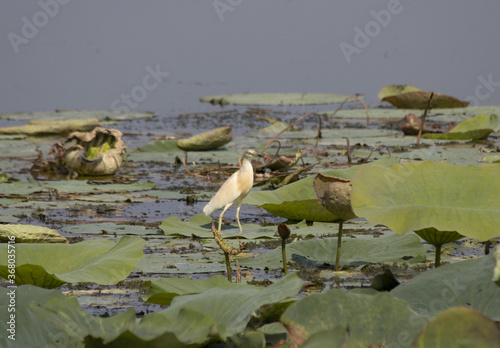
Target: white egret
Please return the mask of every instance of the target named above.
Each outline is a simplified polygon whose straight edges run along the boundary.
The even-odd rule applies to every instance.
[[[253,186],[254,178],[254,173],[251,160],[254,156],[263,156],[253,150],[250,149],[245,151],[240,169],[234,173],[225,181],[216,194],[206,206],[204,207],[203,212],[208,216],[218,209],[223,209],[219,219],[218,232],[222,231],[221,230],[222,217],[228,208],[235,204],[237,205],[236,218],[241,234],[242,228],[239,219],[239,212],[242,201],[250,191]]]

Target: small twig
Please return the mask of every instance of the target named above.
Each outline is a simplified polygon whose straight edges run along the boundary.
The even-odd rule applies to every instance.
[[[349,138],[345,137],[344,138],[346,139],[347,145],[347,152],[348,164],[351,164],[352,162],[350,147],[350,143]]]
[[[236,283],[241,283],[241,271],[238,260],[236,259],[235,258],[236,266],[237,266],[236,271]]]
[[[189,175],[193,175],[193,173],[191,173],[187,167],[187,163],[186,165],[187,159],[187,153],[185,150],[183,153],[183,164],[186,171]]]
[[[232,255],[238,255],[243,249],[243,245],[241,242],[239,238],[238,237],[239,247],[238,249],[229,246],[224,240],[219,232],[215,226],[214,219],[212,219],[212,221],[211,230],[214,235],[214,238],[216,242],[224,252],[227,269],[228,280],[231,282],[232,280],[230,262],[230,260],[229,256]]]
[[[391,153],[389,149],[386,145],[382,144],[381,144],[379,145],[378,145],[372,149],[371,153],[369,155],[365,160],[365,161],[369,161],[368,160],[375,151],[379,148],[385,147],[389,155],[389,157],[391,157]]]
[[[369,115],[368,108],[366,104],[363,100],[359,95],[356,95],[356,99],[362,103],[365,109],[366,114],[367,126],[369,125],[370,120]]]
[[[427,103],[426,108],[424,112],[424,114],[422,118],[422,121],[417,138],[417,140],[416,145],[419,146],[420,144],[420,139],[423,131],[424,125],[428,110],[430,109],[431,102],[434,93],[432,92]]]
[[[321,116],[313,111],[302,116],[293,123],[281,131],[272,138],[272,139],[267,142],[264,148],[261,152],[262,155],[264,152],[271,143],[283,133],[294,126],[300,121],[306,117],[312,114],[316,115],[318,117],[319,121],[319,126],[318,133],[316,139],[316,143],[315,147],[317,147],[319,140],[321,136],[321,129],[322,125],[321,120]]]

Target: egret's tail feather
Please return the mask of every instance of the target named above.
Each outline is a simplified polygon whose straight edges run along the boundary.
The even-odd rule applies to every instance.
[[[203,213],[208,216],[210,216],[211,213],[215,210],[211,204],[211,202],[209,202],[203,209]]]

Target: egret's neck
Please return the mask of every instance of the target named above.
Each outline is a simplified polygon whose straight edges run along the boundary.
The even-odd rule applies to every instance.
[[[249,159],[245,158],[244,158],[242,162],[242,164],[240,170],[243,171],[248,171],[253,172],[253,168],[251,163]]]

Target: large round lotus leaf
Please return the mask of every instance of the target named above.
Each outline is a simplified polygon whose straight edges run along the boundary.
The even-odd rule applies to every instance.
[[[143,256],[143,246],[145,241],[138,237],[122,237],[118,243],[105,240],[91,240],[69,245],[65,244],[16,244],[16,266],[15,281],[17,285],[30,284],[48,288],[53,288],[68,282],[74,283],[79,282],[92,282],[103,285],[112,285],[126,278]],[[0,245],[0,276],[8,278],[8,245]]]
[[[192,344],[199,347],[203,343],[212,339],[219,340],[218,327],[210,317],[192,309],[186,308],[181,309],[175,318],[163,316],[161,312],[144,316],[140,321],[136,320],[136,311],[132,309],[108,318],[103,318],[89,314],[80,305],[75,297],[61,299],[57,298],[44,304],[35,303],[31,305],[32,311],[44,321],[52,325],[62,333],[70,337],[71,342],[80,342],[75,347],[83,346],[84,341],[86,347],[101,347],[105,345],[113,347],[185,347]],[[36,343],[41,345],[43,341]]]
[[[350,181],[353,187],[352,196],[352,206],[357,216],[366,218],[370,222],[383,224],[400,234],[431,227],[441,231],[454,231],[468,237],[477,238],[483,241],[499,236],[500,212],[500,166],[481,167],[477,166],[463,166],[427,161],[391,166],[387,168],[376,164],[365,166],[359,169]]]
[[[31,307],[34,301],[38,305],[43,305],[51,300],[56,299],[65,301],[69,300],[63,293],[57,290],[49,290],[31,285],[22,285],[12,289],[3,288],[0,298],[0,329],[2,333],[0,336],[0,347],[5,348],[34,347],[60,347],[62,343],[67,347],[78,347],[76,342],[69,337],[65,332],[52,323],[43,319],[34,313]],[[10,321],[10,314],[15,314],[15,333],[14,340],[8,338],[12,333],[6,330],[11,326],[6,322]],[[15,304],[9,307],[10,301],[9,290],[15,294]],[[15,308],[15,311],[8,311],[9,308]]]
[[[310,176],[293,183],[272,191],[253,191],[244,199],[243,203],[262,207],[272,214],[292,220],[325,221],[334,221],[340,218],[318,203],[318,198],[313,188],[313,181],[315,176]],[[347,179],[351,178],[354,173],[365,165],[361,165],[342,169],[331,170],[323,172],[321,174]],[[382,165],[389,165],[399,162],[397,158],[388,157],[377,161]]]
[[[409,308],[406,302],[395,298],[387,293],[379,293],[375,295],[347,292],[341,289],[335,289],[319,294],[313,294],[298,301],[291,305],[281,317],[281,321],[288,330],[290,338],[299,345],[315,333],[327,330],[339,330],[338,327],[349,328],[349,335],[334,335],[342,341],[338,342],[332,341],[327,346],[334,347],[340,343],[347,347],[392,346],[410,346],[418,333],[423,320]]]
[[[357,266],[372,263],[378,263],[425,262],[426,258],[426,251],[422,246],[418,237],[414,235],[401,236],[396,234],[387,237],[366,239],[346,238],[342,241],[342,254],[340,260],[341,265],[347,265]],[[286,244],[288,262],[295,262],[305,267],[320,267],[326,264],[334,265],[336,259],[337,239],[331,238],[326,239],[316,238]],[[281,249],[276,249],[265,253],[255,258],[244,258],[239,260],[240,266],[258,269],[281,269],[283,266]]]
[[[152,281],[147,281],[144,285],[149,287],[147,295],[142,299],[147,302],[165,305],[169,305],[174,297],[184,295],[188,295],[200,293],[213,288],[227,289],[238,288],[253,288],[249,285],[229,282],[226,277],[220,275],[216,275],[210,278],[201,280],[192,280],[188,278],[168,278]]]
[[[255,94],[251,93],[249,94],[220,95],[204,97],[199,100],[202,102],[209,102],[214,104],[255,105],[303,105],[326,104],[341,103],[350,97],[352,102],[357,100],[353,96],[334,94],[312,93],[269,93]]]
[[[185,151],[203,151],[212,150],[220,147],[228,143],[232,140],[232,132],[231,127],[222,127],[205,132],[201,133],[186,139],[178,139],[177,146],[181,149]]]
[[[482,139],[487,137],[491,132],[500,130],[500,118],[495,114],[480,114],[461,122],[447,133],[441,134],[434,134],[428,133],[423,136],[427,138],[438,139]]]
[[[56,230],[41,226],[16,224],[7,224],[3,225],[0,225],[0,242],[8,242],[9,240],[16,243],[68,243],[67,239],[59,234]]]
[[[472,309],[464,307],[457,308],[451,308],[437,315],[426,327],[420,335],[415,343],[414,347],[418,348],[437,347],[500,347],[500,331],[495,322]]]
[[[391,291],[393,295],[405,301],[418,313],[427,317],[431,317],[450,307],[465,306],[476,310],[496,321],[500,321],[500,289],[492,279],[493,271],[495,267],[495,258],[490,255],[472,260],[459,262],[445,265],[433,270],[427,271],[400,285]]]

